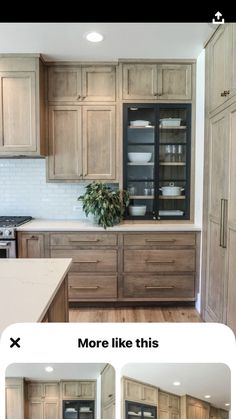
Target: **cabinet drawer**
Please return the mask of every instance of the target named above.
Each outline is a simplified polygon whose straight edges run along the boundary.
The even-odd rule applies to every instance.
[[[90,271],[97,272],[116,272],[117,268],[117,254],[116,250],[96,250],[74,249],[51,249],[51,258],[72,258],[72,265],[69,272],[86,272]]]
[[[94,234],[95,233],[80,233],[57,234],[50,234],[50,246],[68,246],[72,247],[77,246],[88,246],[86,245],[93,246],[115,246],[117,243],[117,238],[116,234],[107,234],[102,233]]]
[[[188,245],[195,246],[195,233],[167,233],[157,232],[159,233],[137,234],[124,234],[124,245],[141,246],[168,246],[172,245],[177,246],[190,246]]]
[[[81,300],[90,298],[95,299],[117,298],[117,280],[116,276],[105,276],[85,275],[81,275],[70,273],[68,278],[69,290],[69,299]]]
[[[135,298],[143,298],[154,299],[158,298],[169,299],[182,299],[187,298],[194,299],[194,275],[185,275],[187,276],[179,275],[164,275],[148,276],[130,275],[126,275],[124,279],[124,297]]]
[[[174,249],[160,249],[156,250],[125,250],[124,255],[124,272],[173,272],[178,271],[185,272],[190,272],[195,271],[195,249],[178,250]]]

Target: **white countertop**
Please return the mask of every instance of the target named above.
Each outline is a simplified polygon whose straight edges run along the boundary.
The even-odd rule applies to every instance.
[[[0,334],[4,328],[13,323],[26,322],[37,322],[42,320],[68,271],[73,259],[0,259]]]
[[[188,223],[171,224],[163,223],[146,223],[124,222],[109,228],[106,230],[90,222],[85,220],[81,221],[69,220],[53,220],[35,219],[18,227],[17,231],[81,231],[115,231],[120,232],[125,231],[129,232],[136,231],[201,231],[200,227],[194,224]]]

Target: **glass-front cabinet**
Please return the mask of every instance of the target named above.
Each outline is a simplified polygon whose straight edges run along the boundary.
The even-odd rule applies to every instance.
[[[95,418],[94,405],[94,401],[72,400],[64,400],[63,403],[63,419],[93,419]]]
[[[167,219],[190,219],[190,173],[191,151],[191,104],[124,104],[124,111],[124,188],[130,192],[130,200],[125,219],[152,219],[156,220]]]
[[[126,415],[125,419],[135,419],[135,417],[138,417],[142,419],[147,418],[153,419],[157,419],[157,410],[156,406],[152,406],[134,402],[128,401],[126,401],[126,407],[125,405],[126,411]]]

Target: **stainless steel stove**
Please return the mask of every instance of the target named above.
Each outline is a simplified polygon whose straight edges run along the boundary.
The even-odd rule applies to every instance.
[[[12,258],[16,257],[16,228],[21,225],[31,220],[33,218],[29,216],[0,216],[0,258]]]

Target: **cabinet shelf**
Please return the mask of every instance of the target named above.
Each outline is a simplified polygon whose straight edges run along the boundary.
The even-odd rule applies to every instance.
[[[145,199],[150,200],[154,199],[154,195],[134,195],[129,197],[131,198],[129,199]]]
[[[128,129],[145,129],[145,130],[149,129],[153,129],[156,128],[152,125],[147,125],[149,126],[128,126]]]
[[[159,126],[160,130],[184,130],[188,127],[185,126],[181,126],[169,127],[163,127]]]
[[[186,163],[184,162],[160,162],[159,165],[162,166],[186,166]]]
[[[181,195],[177,196],[161,196],[163,195],[159,196],[159,199],[164,200],[182,200],[186,199],[186,196]]]
[[[146,162],[148,163],[142,162],[144,163],[140,162],[129,162],[128,165],[131,166],[154,166],[154,162]]]

